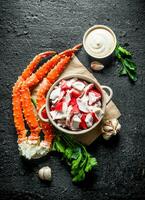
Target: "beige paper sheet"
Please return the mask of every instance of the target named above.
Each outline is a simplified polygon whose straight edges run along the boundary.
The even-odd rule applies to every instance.
[[[62,78],[67,75],[82,74],[90,77],[94,79],[96,79],[87,69],[78,59],[75,55],[72,60],[69,64],[65,71],[64,70],[63,74],[59,77]],[[91,131],[87,133],[82,135],[78,135],[74,136],[77,140],[86,145],[90,145],[92,142],[96,140],[101,133],[101,122],[96,128]],[[106,119],[118,118],[122,115],[121,114],[119,110],[113,102],[114,101],[109,101],[111,102],[107,105],[104,117]],[[107,96],[107,93],[106,94]]]
[[[85,75],[94,79],[96,79],[93,75],[93,74],[89,72],[85,66],[80,62],[76,56],[74,56],[72,60],[69,64],[66,69],[62,74],[60,77],[61,78],[62,78],[67,75],[81,74]],[[96,128],[91,131],[87,133],[82,135],[78,135],[74,136],[77,140],[81,142],[82,144],[89,145],[97,139],[101,133],[101,122]],[[107,104],[106,109],[104,117],[105,119],[118,118],[122,115],[116,106],[113,102],[114,101],[110,101],[108,105]],[[36,93],[39,88],[39,84],[34,90],[32,95],[35,99],[36,97]],[[106,94],[108,97],[107,93]]]

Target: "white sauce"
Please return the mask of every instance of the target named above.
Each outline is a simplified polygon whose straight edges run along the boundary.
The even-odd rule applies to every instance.
[[[85,39],[85,47],[89,54],[95,57],[101,58],[104,57],[108,56],[113,51],[116,44],[116,40],[114,35],[108,30],[102,27],[98,27],[89,32]]]

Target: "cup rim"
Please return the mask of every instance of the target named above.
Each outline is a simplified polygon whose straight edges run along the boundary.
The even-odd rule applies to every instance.
[[[92,57],[98,59],[103,59],[109,57],[114,51],[116,47],[117,43],[117,39],[115,34],[113,30],[107,26],[105,25],[95,25],[93,26],[88,29],[87,30],[84,35],[83,38],[83,45],[86,52]],[[86,38],[89,33],[90,32],[94,29],[96,29],[97,28],[103,28],[107,30],[111,33],[114,38],[114,45],[112,49],[109,53],[104,56],[96,56],[91,54],[86,47],[86,42],[85,44]]]
[[[106,96],[103,90],[97,80],[95,80],[87,76],[79,74],[74,74],[76,75],[68,75],[63,77],[59,79],[52,85],[47,94],[46,99],[46,110],[48,117],[50,121],[54,126],[54,127],[63,132],[73,135],[81,135],[89,132],[97,126],[101,121],[104,115],[105,110],[106,106]],[[99,120],[99,121],[93,124],[93,126],[87,129],[83,130],[75,131],[64,128],[61,127],[57,125],[57,124],[52,118],[50,114],[49,103],[49,98],[52,91],[56,85],[58,85],[59,82],[63,79],[69,79],[71,78],[79,78],[91,83],[94,83],[97,89],[101,92],[102,96],[102,108],[103,114]]]

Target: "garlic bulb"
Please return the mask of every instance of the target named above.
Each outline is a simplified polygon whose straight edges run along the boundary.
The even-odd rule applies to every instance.
[[[102,128],[101,130],[102,130],[103,135],[102,135],[105,140],[109,140],[113,135],[115,135],[120,131],[121,127],[120,123],[119,122],[116,118],[112,119],[106,120],[103,122]]]
[[[40,179],[50,181],[52,180],[52,176],[51,169],[49,166],[44,166],[46,167],[42,167],[39,171],[38,174]]]
[[[104,65],[97,61],[93,61],[92,63],[91,61],[91,69],[93,69],[95,71],[99,71],[103,69],[104,67]]]

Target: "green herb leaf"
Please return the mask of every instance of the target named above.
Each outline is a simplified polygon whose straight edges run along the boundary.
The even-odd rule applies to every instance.
[[[84,180],[86,176],[86,172],[87,173],[92,170],[93,167],[97,165],[97,163],[96,159],[89,154],[86,149],[83,145],[77,142],[70,136],[64,133],[57,133],[57,134],[54,141],[52,150],[61,153],[66,162],[70,167],[70,169],[72,177],[72,181],[75,182],[79,182]]]
[[[92,169],[92,167],[97,165],[97,162],[95,158],[89,158],[89,162],[87,164],[85,168],[85,171],[88,172]],[[91,163],[91,164],[90,165],[90,163]]]
[[[118,50],[120,53],[121,54],[124,56],[132,57],[131,56],[133,55],[131,53],[124,48],[119,45],[118,46]]]
[[[65,145],[64,147],[63,142],[62,144],[60,140],[58,140],[54,143],[53,148],[53,150],[58,152],[63,153],[65,152]]]
[[[79,182],[84,180],[86,175],[85,174],[84,170],[82,168],[75,177],[74,175],[74,178],[71,180],[74,182]]]
[[[127,72],[125,67],[122,67],[120,70],[119,74],[122,75],[127,75]]]
[[[37,102],[35,98],[33,97],[31,97],[31,100],[34,106],[37,107]]]
[[[129,75],[127,76],[131,79],[129,80],[136,81],[137,79],[137,69],[136,65],[132,60],[132,54],[124,48],[122,47],[118,44],[117,45],[115,51],[115,56],[118,61],[122,64],[122,68],[120,70],[119,74],[122,75]]]

